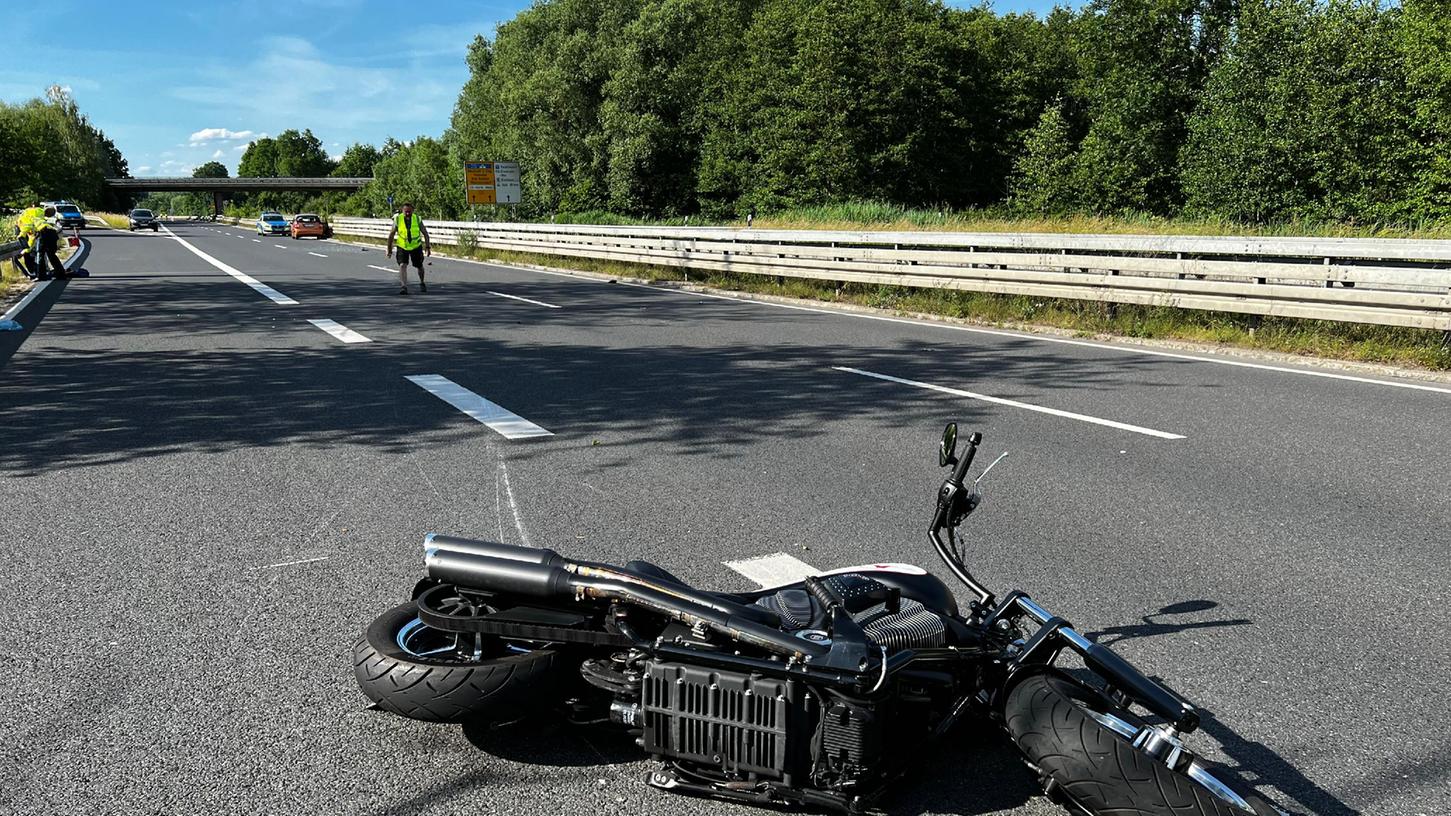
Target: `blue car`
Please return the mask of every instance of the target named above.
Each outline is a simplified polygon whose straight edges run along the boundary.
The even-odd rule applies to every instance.
[[[262,213],[256,223],[256,230],[258,235],[290,235],[290,224],[282,214],[268,211]]]

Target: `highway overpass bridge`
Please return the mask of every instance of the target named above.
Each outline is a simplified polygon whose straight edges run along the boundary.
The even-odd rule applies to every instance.
[[[308,178],[296,177],[274,178],[229,178],[159,177],[155,178],[106,178],[106,184],[114,190],[141,194],[157,192],[212,192],[215,211],[220,214],[223,202],[230,194],[266,191],[291,192],[298,191],[309,192],[332,191],[354,192],[373,180],[371,177],[328,177]]]

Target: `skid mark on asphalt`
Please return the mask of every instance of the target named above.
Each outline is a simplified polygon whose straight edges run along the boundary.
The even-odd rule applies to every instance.
[[[335,338],[345,343],[365,343],[372,342],[371,339],[349,328],[330,319],[308,319],[309,323],[326,332]]]
[[[428,374],[424,375],[409,375],[405,378],[505,437],[511,439],[551,436],[553,433],[440,375]]]
[[[834,370],[963,397],[1000,405],[1032,411],[1170,440],[1187,438],[1180,435],[1092,416],[1080,414],[983,394],[852,368],[837,366],[832,366]]]
[[[726,566],[764,588],[794,583],[812,575],[819,575],[821,571],[789,554],[779,553],[733,561],[722,562]]]
[[[187,249],[213,266],[247,285],[279,305],[298,305],[297,301],[243,273],[205,253],[163,226],[168,236],[175,240]]]
[[[501,478],[504,496],[507,500],[514,525],[520,541],[523,546],[533,546],[526,529],[514,495],[510,481],[506,463],[501,454],[498,463],[498,473]]]

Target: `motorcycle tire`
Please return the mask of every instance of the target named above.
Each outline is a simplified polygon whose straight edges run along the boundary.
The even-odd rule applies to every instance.
[[[1113,703],[1100,693],[1058,673],[1046,672],[1025,678],[1012,689],[1005,704],[1005,721],[1013,740],[1037,769],[1053,781],[1058,792],[1087,813],[1120,816],[1282,816],[1282,812],[1222,769],[1214,768],[1207,781],[1226,790],[1218,794],[1204,783],[1173,769],[1133,746],[1127,737],[1104,724],[1096,715],[1137,729],[1144,726],[1143,720]],[[1230,802],[1228,796],[1237,797],[1243,805]],[[1206,772],[1209,767],[1196,759]]]
[[[414,602],[393,608],[376,619],[353,647],[353,660],[358,686],[380,709],[412,719],[440,723],[514,720],[531,699],[548,692],[557,654],[549,648],[524,650],[494,638],[480,657],[421,653],[409,644],[421,625]],[[446,634],[422,627],[436,638]]]

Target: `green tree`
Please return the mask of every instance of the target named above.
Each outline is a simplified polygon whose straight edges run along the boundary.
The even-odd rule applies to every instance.
[[[217,161],[209,161],[194,169],[192,176],[195,178],[228,178],[230,175],[228,168],[222,163]]]
[[[1207,84],[1202,104],[1189,122],[1189,138],[1183,153],[1182,172],[1189,210],[1239,220],[1260,221],[1310,217],[1352,220],[1398,219],[1408,215],[1420,152],[1416,139],[1415,108],[1400,48],[1400,11],[1369,2],[1337,0],[1324,5],[1310,0],[1246,0],[1225,59],[1216,67]]]
[[[1082,204],[1095,212],[1147,211],[1158,213],[1176,212],[1182,199],[1177,170],[1179,154],[1186,137],[1186,124],[1211,66],[1217,61],[1233,11],[1234,0],[1093,0],[1084,12],[1074,47],[1079,66],[1076,94],[1082,101],[1088,124],[1079,148],[1074,177]]]
[[[1072,134],[1069,123],[1063,112],[1063,104],[1059,103],[1045,109],[1038,124],[1029,134],[1014,169],[1011,203],[1016,210],[1041,214],[1055,214],[1070,211],[1077,201],[1074,174],[1077,146]]]

